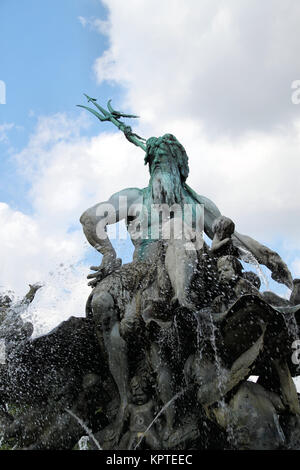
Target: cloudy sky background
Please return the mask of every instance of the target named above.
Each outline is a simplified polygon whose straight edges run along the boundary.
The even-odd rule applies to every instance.
[[[0,290],[14,290],[16,298],[25,294],[28,284],[40,281],[44,284],[29,312],[35,323],[35,335],[46,331],[71,315],[83,315],[86,298],[89,292],[85,277],[91,264],[99,264],[100,258],[85,241],[79,222],[80,215],[86,208],[126,187],[145,187],[148,181],[148,171],[143,164],[143,152],[132,145],[108,123],[101,123],[75,104],[86,104],[82,92],[95,96],[103,106],[110,97],[115,108],[141,115],[141,119],[134,123],[134,130],[145,138],[170,132],[176,135],[188,152],[190,168],[189,185],[215,202],[223,214],[233,219],[239,232],[248,234],[278,252],[288,264],[294,277],[300,277],[300,219],[299,215],[300,183],[300,106],[292,102],[300,96],[291,84],[300,78],[300,4],[298,0],[187,0],[76,0],[26,1],[0,0],[0,79],[6,82],[6,104],[0,104],[0,224]],[[130,261],[132,250],[129,243],[122,240],[114,243],[124,262]],[[264,270],[272,289],[286,297],[289,293],[286,288],[270,280],[269,270]]]

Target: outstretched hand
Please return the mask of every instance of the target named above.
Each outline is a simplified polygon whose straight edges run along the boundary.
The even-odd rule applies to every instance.
[[[288,288],[293,289],[293,279],[291,274],[286,264],[282,261],[277,263],[273,268],[271,276],[275,281],[285,284]]]
[[[100,266],[91,266],[90,269],[96,272],[92,273],[87,276],[88,279],[92,279],[93,280],[88,283],[88,285],[95,288],[96,284],[109,275],[117,269],[122,265],[122,260],[119,258],[111,257],[107,257],[104,255]]]

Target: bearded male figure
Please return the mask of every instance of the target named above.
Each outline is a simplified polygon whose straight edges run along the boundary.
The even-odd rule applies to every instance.
[[[87,240],[103,256],[100,266],[91,268],[96,272],[87,277],[93,280],[89,284],[94,287],[88,303],[92,311],[100,346],[104,344],[108,357],[110,371],[118,388],[121,402],[113,430],[120,432],[129,402],[129,381],[126,323],[130,325],[130,319],[135,317],[138,311],[146,324],[153,319],[162,326],[160,317],[155,316],[155,304],[162,306],[159,311],[166,311],[169,303],[190,309],[194,308],[190,286],[203,244],[202,229],[211,240],[214,236],[213,224],[222,214],[212,201],[194,192],[186,183],[189,171],[187,155],[184,148],[171,133],[158,138],[152,137],[146,141],[131,130],[120,118],[135,118],[139,116],[122,113],[113,109],[109,100],[107,104],[108,111],[99,105],[96,99],[85,95],[98,111],[86,106],[79,105],[93,114],[101,121],[110,121],[123,132],[128,141],[140,147],[146,152],[145,163],[149,165],[150,181],[147,188],[127,188],[111,196],[108,201],[97,204],[83,213],[80,219]],[[287,267],[278,254],[249,237],[235,232],[231,236],[231,242],[241,258],[255,257],[258,263],[266,265],[271,271],[274,279],[292,288],[293,280]],[[135,249],[132,263],[121,267],[121,260],[117,259],[115,251],[106,233],[106,226],[120,221],[124,219]],[[159,395],[165,405],[172,397],[171,378],[167,367],[163,364],[155,341],[151,346],[150,357],[151,364],[156,370]],[[173,408],[169,407],[166,411],[167,426],[170,432],[174,416]]]
[[[149,165],[150,179],[148,187],[143,189],[129,188],[112,195],[108,201],[96,205],[84,212],[80,219],[86,238],[93,247],[103,255],[101,266],[91,268],[97,272],[87,276],[92,279],[90,285],[95,286],[91,304],[96,326],[102,332],[102,336],[108,356],[110,370],[116,382],[120,396],[121,404],[115,427],[120,426],[125,414],[129,398],[128,383],[127,345],[120,332],[120,299],[124,294],[118,286],[113,273],[120,268],[120,262],[105,231],[105,226],[124,219],[135,248],[133,261],[146,266],[145,276],[151,262],[156,263],[160,257],[159,252],[163,244],[164,256],[164,267],[168,275],[173,294],[172,302],[187,308],[193,308],[189,287],[203,242],[199,220],[203,214],[199,207],[204,210],[204,230],[209,238],[213,238],[213,223],[221,214],[215,204],[204,196],[199,196],[185,182],[189,172],[187,155],[184,148],[173,135],[167,134],[158,138],[153,137],[147,140],[145,163]],[[250,252],[258,262],[267,266],[272,272],[272,277],[290,287],[292,286],[292,277],[287,267],[278,254],[247,236],[234,232],[232,240],[242,258],[245,253]],[[172,394],[167,369],[159,369],[159,359],[155,347],[151,359],[158,366],[158,380],[162,401],[166,403]],[[131,308],[136,309],[130,296],[124,296],[125,304],[131,304]],[[184,207],[190,207],[191,217],[185,217]],[[170,410],[169,421],[173,418]],[[172,210],[165,211],[166,207]]]
[[[110,199],[87,210],[80,218],[84,232],[91,245],[103,255],[101,266],[92,268],[97,272],[88,276],[92,279],[90,284],[95,287],[93,291],[91,305],[96,327],[107,351],[110,370],[118,387],[121,403],[114,429],[120,429],[129,400],[129,384],[126,341],[120,331],[120,316],[118,312],[123,311],[123,317],[137,308],[134,299],[133,289],[124,289],[124,280],[128,285],[128,278],[147,277],[151,266],[164,262],[164,270],[168,275],[168,280],[157,279],[155,292],[151,292],[150,299],[153,304],[153,297],[160,303],[172,286],[173,294],[171,304],[178,304],[183,307],[193,308],[189,295],[189,287],[197,261],[198,252],[203,243],[201,228],[201,221],[203,214],[203,207],[194,200],[183,185],[188,174],[188,158],[183,147],[172,134],[167,134],[162,137],[148,139],[145,163],[148,163],[151,176],[149,186],[143,189],[130,188],[113,195]],[[124,218],[135,249],[133,259],[135,272],[131,273],[128,265],[120,269],[120,262],[105,231],[106,225],[117,222]],[[160,398],[165,403],[172,398],[171,378],[167,367],[161,361],[157,345],[152,343],[150,354],[151,365],[156,369]],[[166,413],[167,426],[170,433],[175,412],[170,406]],[[147,305],[144,318],[147,324],[151,315],[151,305]],[[214,205],[208,201],[213,206],[209,210],[213,213]],[[142,295],[145,302],[146,298],[143,291]]]
[[[202,228],[199,220],[204,209],[204,230],[209,239],[213,238],[213,222],[222,215],[216,205],[209,199],[194,192],[185,182],[189,172],[187,155],[184,148],[171,133],[158,138],[152,137],[147,140],[145,164],[149,163],[150,179],[148,187],[142,189],[136,188],[127,188],[111,196],[109,200],[95,205],[83,213],[80,219],[85,236],[89,242],[97,251],[103,255],[101,265],[92,269],[98,271],[94,274],[90,274],[89,278],[95,278],[91,285],[95,284],[97,280],[102,278],[104,273],[109,273],[120,266],[120,261],[116,257],[116,253],[106,233],[106,226],[124,219],[135,249],[133,259],[151,259],[152,254],[156,252],[157,240],[164,240],[168,246],[172,246],[172,254],[181,265],[189,264],[192,259],[196,260],[195,251],[203,246],[202,234],[198,230]],[[242,235],[235,231],[232,236],[232,240],[242,259],[247,258],[247,253],[255,257],[258,263],[265,265],[271,270],[273,279],[292,288],[293,280],[290,271],[278,254],[246,235]],[[185,306],[189,303],[186,295],[187,289],[193,270],[188,268],[171,270],[175,267],[167,248],[166,265],[174,291],[174,295],[180,305]],[[188,264],[181,254],[178,258],[178,250],[183,251],[183,244],[185,254],[190,259]],[[184,271],[186,275],[184,280],[179,280],[177,275]],[[185,207],[189,208],[189,217],[186,217]],[[180,243],[176,244],[177,239]]]

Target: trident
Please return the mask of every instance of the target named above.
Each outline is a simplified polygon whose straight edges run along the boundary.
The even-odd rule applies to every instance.
[[[107,104],[108,111],[103,108],[97,103],[95,98],[92,98],[85,94],[84,94],[89,102],[91,102],[102,114],[87,106],[79,105],[76,106],[81,107],[87,110],[93,114],[101,121],[110,121],[123,132],[128,141],[129,141],[135,145],[141,147],[146,153],[146,147],[145,143],[147,140],[132,132],[132,128],[120,120],[121,117],[128,118],[139,118],[139,116],[127,114],[114,110],[111,105],[111,98]]]

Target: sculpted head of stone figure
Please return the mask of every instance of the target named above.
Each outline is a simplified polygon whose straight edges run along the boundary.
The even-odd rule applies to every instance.
[[[242,265],[236,257],[229,255],[225,255],[218,259],[217,264],[217,268],[220,282],[225,283],[229,283],[238,279],[242,274],[243,269]]]
[[[149,170],[151,177],[149,185],[152,191],[152,199],[154,203],[165,203],[170,205],[176,203],[180,204],[183,200],[182,185],[185,181],[189,173],[188,158],[184,148],[172,134],[166,134],[160,138],[152,137],[146,141],[146,149],[145,164],[149,163]]]
[[[145,381],[142,377],[134,376],[131,380],[130,384],[131,390],[131,394],[132,402],[136,404],[141,405],[147,402],[148,400],[148,389],[147,385]]]
[[[219,240],[225,239],[227,237],[232,237],[230,236],[234,233],[235,227],[235,226],[234,222],[230,219],[224,216],[221,216],[216,219],[215,220],[212,225],[212,230],[217,236]]]

